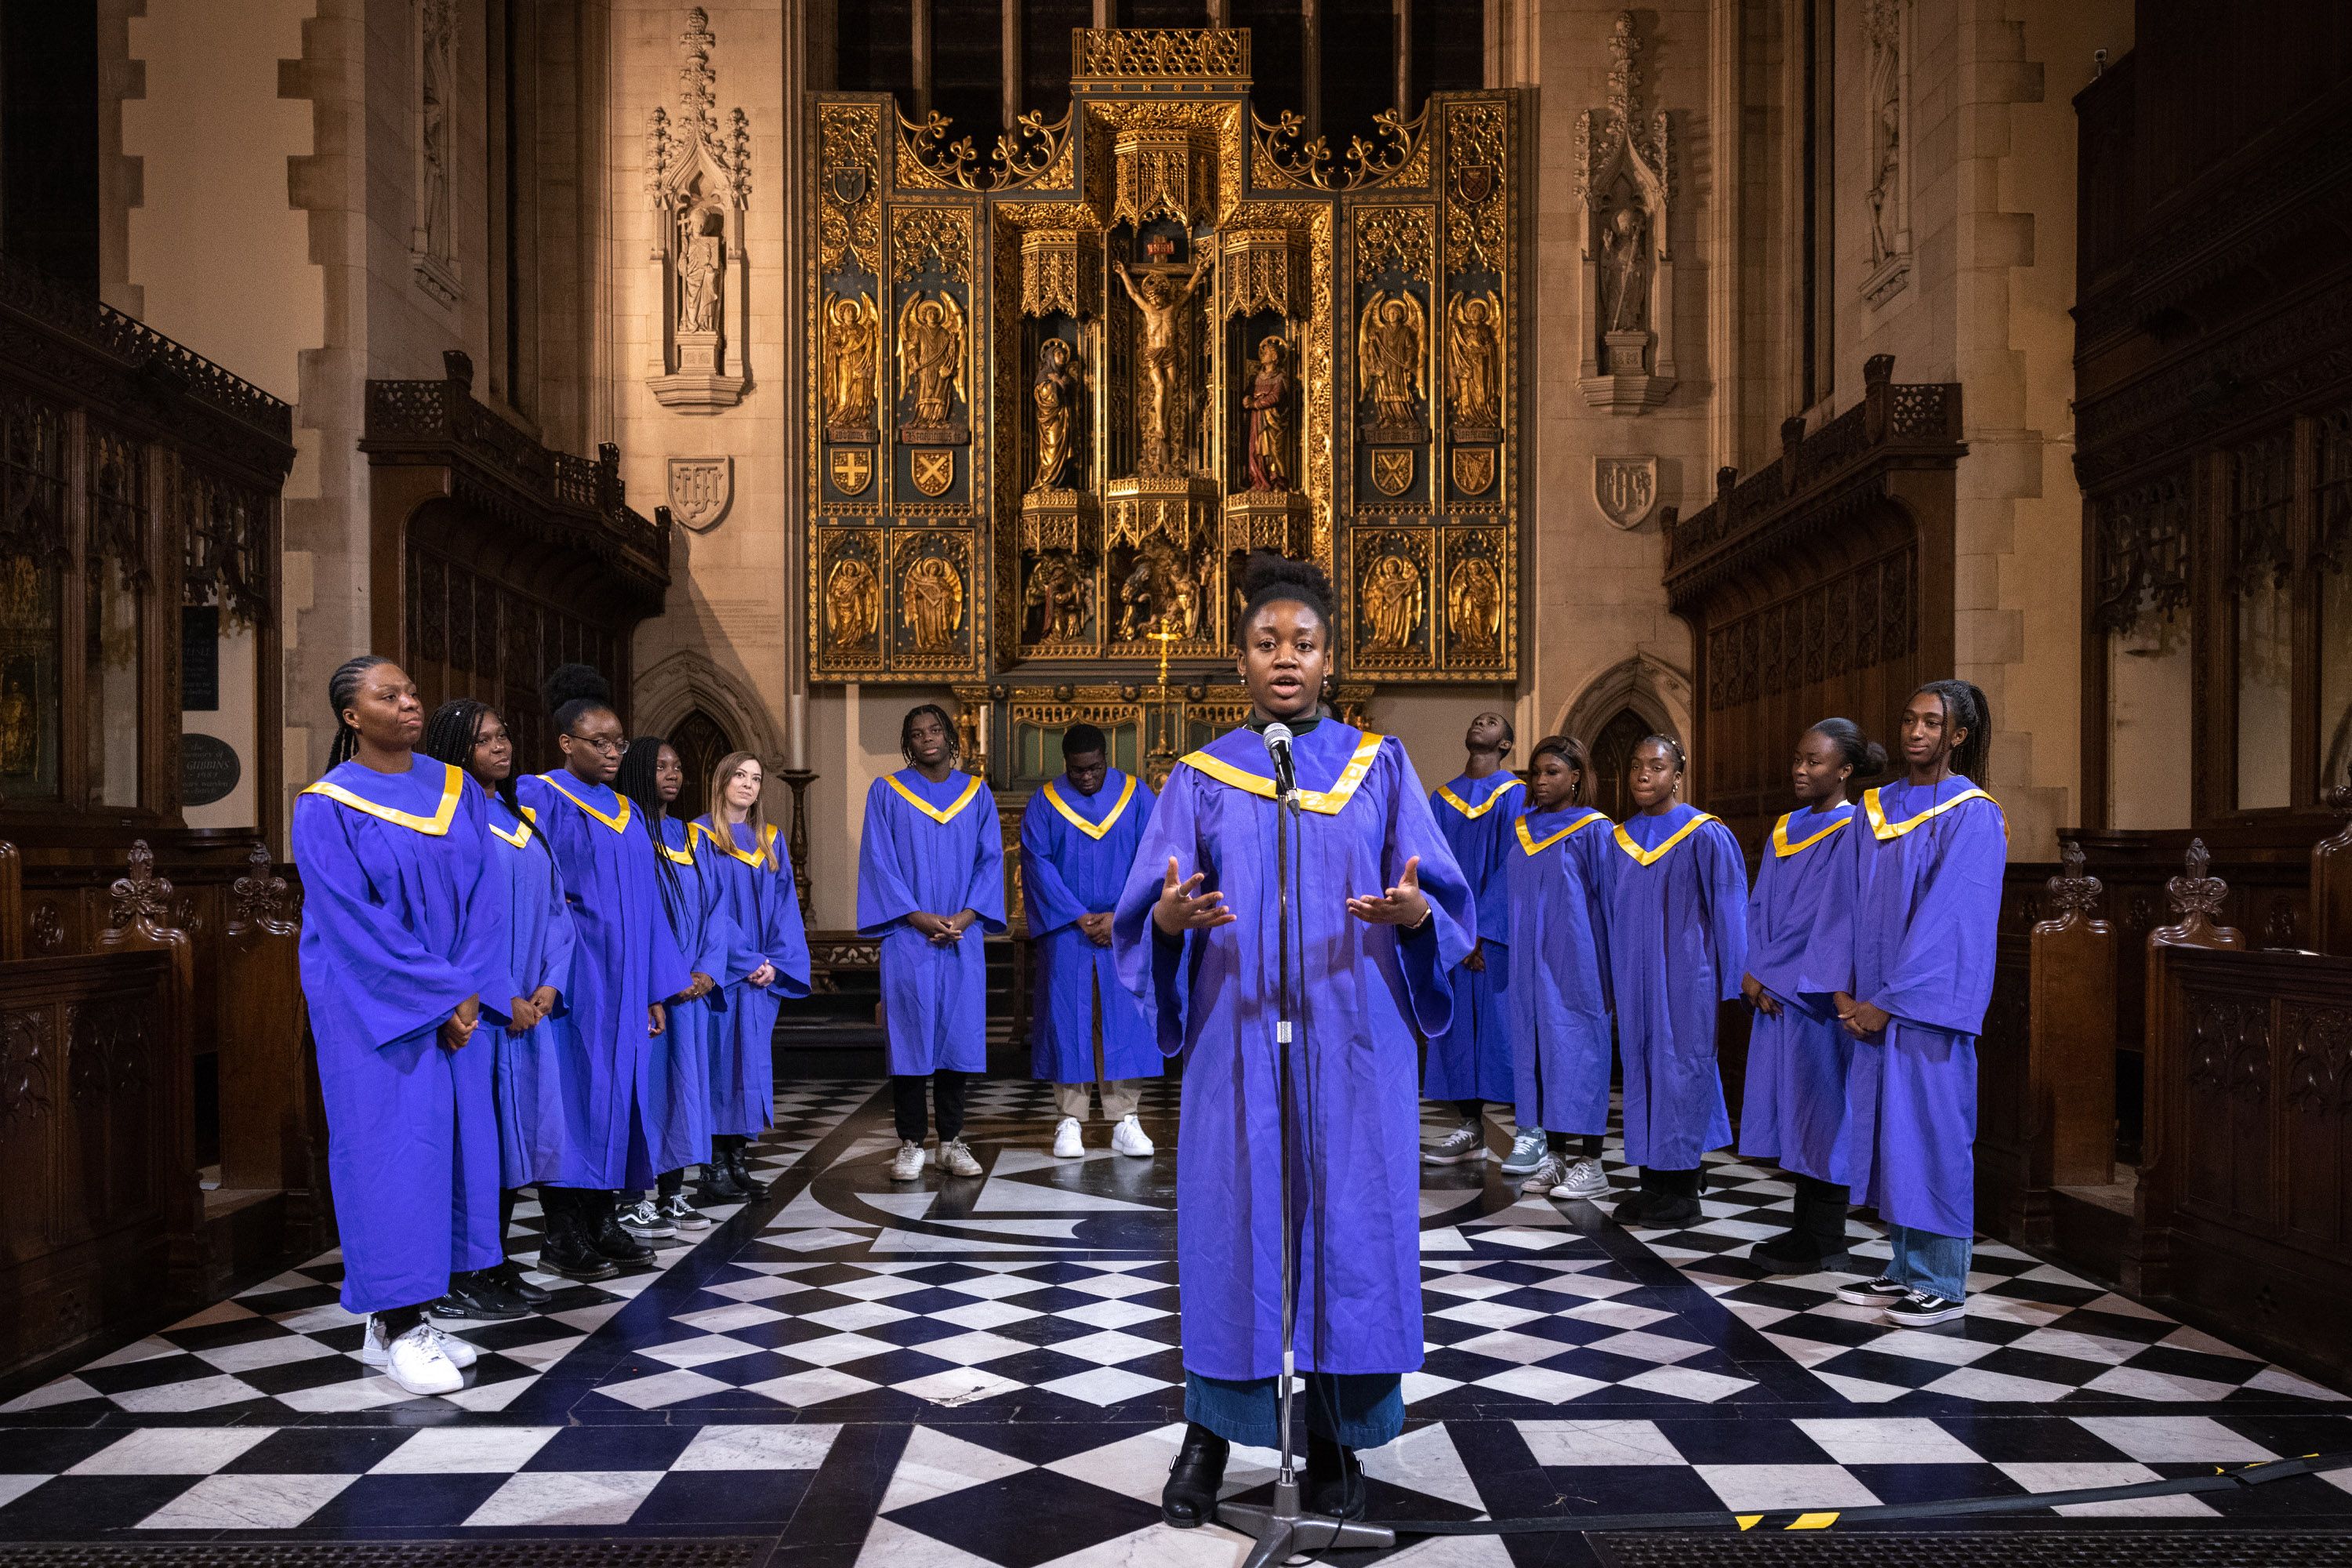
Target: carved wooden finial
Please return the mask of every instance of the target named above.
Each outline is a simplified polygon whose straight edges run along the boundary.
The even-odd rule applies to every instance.
[[[168,911],[174,891],[172,882],[154,874],[154,856],[147,841],[136,840],[128,853],[128,875],[112,882],[110,925],[120,928],[142,920],[155,927],[170,925]]]
[[[234,880],[231,889],[231,931],[241,931],[255,924],[282,921],[289,886],[283,879],[275,875],[271,857],[265,844],[256,843],[247,856],[248,873]]]
[[[2199,915],[2211,921],[2218,916],[2228,893],[2225,880],[2206,874],[2211,858],[2200,838],[2193,838],[2184,857],[2185,874],[2172,879],[2167,883],[2167,893],[2176,922],[2185,922]]]
[[[2099,879],[2085,874],[2086,857],[2078,841],[2069,840],[2062,845],[2062,873],[2046,880],[2046,889],[2054,912],[2061,917],[2070,914],[2095,915],[2104,888]]]

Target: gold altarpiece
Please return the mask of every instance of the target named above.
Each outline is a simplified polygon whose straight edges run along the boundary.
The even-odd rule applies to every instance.
[[[1027,115],[984,158],[945,121],[907,121],[887,95],[816,95],[807,193],[817,258],[808,285],[808,652],[813,680],[951,685],[973,740],[986,733],[1000,784],[1057,772],[1053,735],[1081,718],[1110,730],[1119,764],[1145,772],[1241,716],[1229,651],[1243,556],[1260,546],[1316,557],[1339,587],[1341,712],[1389,682],[1511,681],[1518,668],[1522,110],[1513,92],[1441,94],[1335,157],[1288,115],[1268,122],[1252,111],[1246,29],[1075,32],[1072,109],[1057,124]]]

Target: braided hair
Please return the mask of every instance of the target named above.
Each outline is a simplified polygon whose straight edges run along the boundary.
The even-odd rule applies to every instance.
[[[579,663],[566,663],[549,674],[541,690],[557,735],[568,734],[580,718],[593,711],[614,711],[613,691],[609,682],[592,667]]]
[[[481,722],[485,716],[497,717],[496,710],[486,704],[470,699],[456,699],[440,705],[427,720],[422,750],[436,760],[471,773],[473,753],[478,740]],[[506,777],[487,786],[516,818],[526,838],[534,830],[529,817],[524,815],[518,799],[512,767]]]
[[[362,677],[372,668],[393,662],[383,655],[364,654],[351,658],[336,669],[329,682],[329,699],[338,722],[329,757],[330,770],[355,756],[359,741],[358,732],[342,716],[355,701]]]
[[[1979,786],[1986,784],[1989,767],[1991,721],[1989,703],[1982,690],[1973,683],[1955,678],[1923,683],[1912,695],[1934,694],[1942,700],[1948,734],[1954,729],[1964,731],[1966,739],[1953,748],[1950,754],[1951,772],[1965,776]]]
[[[919,718],[928,715],[937,720],[947,735],[950,765],[961,760],[960,738],[954,723],[942,707],[934,703],[924,703],[910,709],[902,720],[901,737],[901,754],[909,767],[918,766],[912,749],[912,733],[915,721]]]
[[[1586,785],[1591,775],[1588,750],[1579,739],[1562,734],[1554,734],[1540,740],[1530,752],[1528,762],[1530,773],[1540,759],[1547,755],[1558,756],[1566,767],[1577,775],[1570,797],[1571,803],[1581,804]]]
[[[669,743],[661,736],[642,736],[630,741],[612,784],[616,793],[629,801],[644,821],[657,870],[657,882],[670,927],[683,943],[687,939],[689,915],[694,921],[696,946],[699,947],[700,910],[689,910],[685,887],[677,864],[669,858],[663,825],[670,816],[668,805],[660,799],[656,776],[658,754]]]
[[[1686,754],[1683,746],[1675,738],[1663,734],[1654,733],[1643,738],[1635,747],[1636,752],[1642,746],[1654,742],[1667,749],[1674,757],[1676,775],[1686,774],[1687,767]]]
[[[1808,732],[1821,734],[1838,747],[1844,762],[1853,771],[1845,787],[1848,791],[1864,781],[1882,774],[1887,768],[1887,754],[1882,746],[1868,740],[1857,724],[1843,717],[1826,718],[1811,727]]]
[[[1245,560],[1242,573],[1243,609],[1235,623],[1236,643],[1243,641],[1260,609],[1274,603],[1295,603],[1313,610],[1330,636],[1332,587],[1327,574],[1315,563],[1295,560],[1272,551],[1255,551]]]

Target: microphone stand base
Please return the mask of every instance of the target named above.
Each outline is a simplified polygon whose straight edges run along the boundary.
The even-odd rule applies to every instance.
[[[1244,1561],[1243,1568],[1275,1568],[1297,1553],[1339,1549],[1370,1549],[1393,1547],[1395,1532],[1387,1527],[1338,1520],[1300,1510],[1297,1484],[1287,1487],[1277,1486],[1274,1505],[1221,1504],[1216,1514],[1217,1523],[1254,1538],[1256,1544]]]

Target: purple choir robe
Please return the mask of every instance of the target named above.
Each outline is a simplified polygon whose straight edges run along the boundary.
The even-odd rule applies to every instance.
[[[528,996],[543,985],[559,993],[551,1016],[520,1036],[486,1025],[478,1038],[488,1038],[493,1046],[500,1150],[499,1184],[510,1189],[550,1178],[560,1168],[567,1129],[563,1108],[565,1086],[577,1053],[572,1043],[569,996],[575,931],[564,889],[545,839],[492,795],[487,804],[491,861],[514,995]]]
[[[719,857],[699,842],[687,821],[667,815],[660,820],[665,857],[677,873],[682,903],[670,914],[673,934],[691,973],[709,974],[718,986],[705,997],[669,1004],[666,1036],[655,1044],[670,1060],[671,1090],[650,1158],[657,1173],[709,1161],[714,1131],[712,1089],[714,1062],[722,1052],[731,1022],[728,1013],[731,995],[762,960],[734,922],[726,900]]]
[[[1024,911],[1036,958],[1036,985],[1033,1005],[1032,1074],[1040,1080],[1073,1085],[1097,1082],[1095,1039],[1098,1005],[1102,1080],[1116,1081],[1161,1076],[1162,1059],[1141,1012],[1119,981],[1111,947],[1097,945],[1076,923],[1081,915],[1110,911],[1118,900],[1157,799],[1142,780],[1111,768],[1095,795],[1079,795],[1064,776],[1041,787],[1025,807],[1019,836]]]
[[[986,1068],[986,984],[983,943],[978,933],[1001,934],[1006,930],[1001,826],[993,795],[982,780],[956,770],[937,784],[911,767],[874,781],[867,794],[860,849],[857,912],[859,934],[878,939],[889,1074],[924,1077],[939,1069],[980,1073]],[[935,945],[906,919],[915,911],[950,917],[966,909],[975,911],[977,924],[952,946]]]
[[[772,1037],[782,999],[806,997],[811,990],[811,963],[792,868],[775,827],[734,824],[722,835],[707,816],[695,822],[699,853],[716,872],[726,912],[752,951],[746,976],[764,962],[773,965],[776,978],[765,988],[740,979],[727,986],[723,1028],[713,1039],[709,1083],[712,1131],[718,1135],[755,1137],[773,1124]]]
[[[481,790],[459,770],[417,754],[406,773],[386,774],[347,761],[297,797],[291,839],[306,897],[298,954],[328,1121],[330,1174],[343,1256],[342,1306],[360,1314],[422,1304],[446,1295],[451,1273],[489,1267],[502,1260],[499,1216],[499,1136],[492,1087],[494,1047],[489,1041],[513,995]],[[438,1026],[469,996],[480,997],[482,1020],[466,1047],[452,1052],[438,1043]]]
[[[1456,777],[1430,796],[1433,816],[1469,883],[1475,900],[1476,940],[1484,945],[1484,970],[1461,969],[1453,976],[1454,1009],[1450,1028],[1428,1040],[1423,1083],[1423,1096],[1434,1100],[1505,1100],[1514,1093],[1513,1053],[1502,994],[1507,984],[1508,945],[1511,939],[1507,892],[1507,858],[1514,848],[1513,813],[1525,800],[1521,780],[1500,771],[1485,778]]]
[[[1287,1058],[1294,1093],[1290,1135],[1298,1253],[1296,1352],[1300,1371],[1402,1374],[1423,1363],[1419,1235],[1420,1160],[1416,1030],[1442,1035],[1451,1020],[1451,974],[1469,950],[1476,926],[1472,893],[1435,823],[1403,745],[1326,717],[1296,742],[1303,808],[1292,816],[1294,947],[1299,1016]],[[1277,1083],[1277,825],[1269,763],[1258,734],[1242,728],[1187,757],[1171,773],[1116,908],[1113,942],[1122,980],[1141,1002],[1163,1053],[1183,1052],[1177,1205],[1183,1363],[1189,1371],[1223,1380],[1270,1378],[1282,1368],[1282,1121]],[[1150,920],[1171,857],[1182,877],[1201,871],[1237,920],[1171,941]],[[1352,918],[1344,900],[1392,886],[1412,856],[1433,915],[1413,935]]]
[[[1848,1082],[1847,1165],[1856,1201],[1874,1206],[1888,1222],[1947,1237],[1974,1235],[1973,1155],[1977,1097],[1976,1044],[1994,980],[2000,898],[2006,861],[2006,825],[2000,807],[1966,777],[1955,776],[1925,789],[1900,783],[1864,792],[1854,843],[1853,975],[1849,994],[1888,1013],[1892,1020],[1880,1039],[1855,1044]]]
[[[667,1040],[648,1035],[648,1009],[689,984],[689,966],[664,911],[647,827],[632,805],[606,785],[592,785],[565,772],[518,780],[518,798],[533,812],[562,879],[576,935],[570,998],[565,1132],[556,1169],[537,1178],[551,1184],[594,1189],[644,1188],[665,1166],[653,1163],[661,1130],[674,1117],[675,1060]]]
[[[1637,814],[1613,830],[1619,852],[1608,930],[1612,992],[1622,1065],[1625,1158],[1633,1164],[1666,1170],[1697,1169],[1706,1152],[1729,1144],[1732,1136],[1716,1056],[1718,1005],[1739,997],[1746,962],[1746,882],[1744,857],[1728,827],[1685,803],[1659,815]]]
[[[1826,1182],[1845,1183],[1842,1149],[1847,1123],[1847,1079],[1854,1044],[1838,1019],[1832,994],[1847,983],[1853,934],[1853,805],[1843,802],[1825,810],[1790,814],[1779,819],[1766,845],[1747,910],[1748,954],[1745,969],[1782,1005],[1778,1017],[1757,1011],[1751,1024],[1738,1145],[1742,1156],[1774,1160],[1784,1169]]]
[[[1605,1133],[1609,1116],[1612,1051],[1609,916],[1618,855],[1608,817],[1586,806],[1571,806],[1559,813],[1529,813],[1514,819],[1505,874],[1513,963],[1504,994],[1514,1060],[1517,1126],[1582,1135]]]

